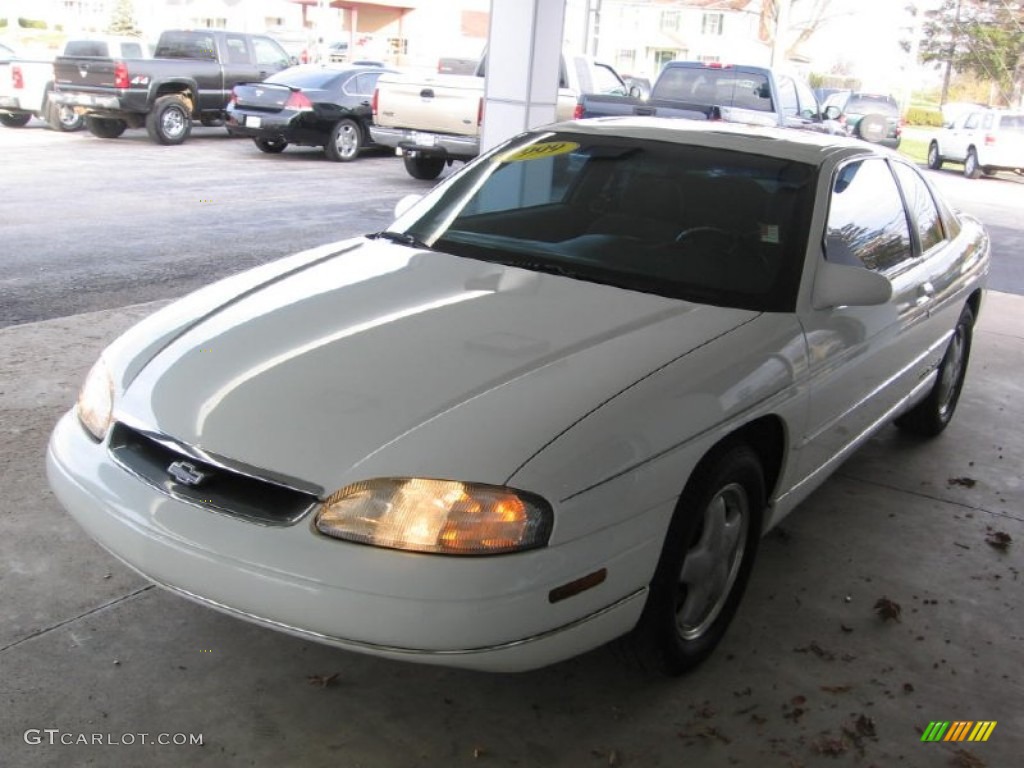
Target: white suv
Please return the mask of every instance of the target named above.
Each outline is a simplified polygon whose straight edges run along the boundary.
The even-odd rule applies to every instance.
[[[983,174],[990,176],[1000,170],[1011,170],[1020,174],[1024,168],[1024,112],[1001,110],[978,110],[965,113],[930,142],[928,154],[928,167],[934,169],[940,169],[944,162],[964,163],[964,176],[974,179]]]

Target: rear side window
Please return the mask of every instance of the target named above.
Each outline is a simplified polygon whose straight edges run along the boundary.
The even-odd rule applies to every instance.
[[[944,234],[938,209],[929,189],[916,171],[902,163],[894,163],[895,172],[905,196],[908,209],[912,212],[916,225],[923,253],[944,240]]]
[[[370,96],[373,94],[377,81],[383,72],[364,72],[349,80],[345,83],[344,90],[351,95],[357,95]]]
[[[1011,115],[1003,115],[1000,120],[999,127],[1002,130],[1011,131],[1019,133],[1024,133],[1024,115],[1020,114],[1015,114]]]
[[[169,32],[163,34],[154,55],[157,58],[217,60],[217,49],[215,39],[212,35],[195,32]]]
[[[831,262],[863,266],[876,271],[887,271],[912,257],[910,233],[903,202],[888,164],[883,159],[868,159],[850,163],[839,169],[832,186],[826,235],[826,258]]]

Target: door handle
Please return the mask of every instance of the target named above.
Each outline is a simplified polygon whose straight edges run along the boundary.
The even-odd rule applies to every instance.
[[[425,88],[421,90],[420,95],[423,98],[434,98],[435,94],[432,88]]]
[[[914,304],[919,307],[926,304],[932,300],[935,290],[933,284],[929,281],[927,281],[918,286],[917,297]]]

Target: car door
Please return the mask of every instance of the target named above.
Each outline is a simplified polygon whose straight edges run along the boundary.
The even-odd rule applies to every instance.
[[[224,38],[224,50],[221,61],[222,67],[222,79],[216,100],[212,99],[208,109],[220,109],[225,105],[231,90],[238,83],[262,80],[258,75],[258,71],[254,61],[254,54],[248,37],[240,34],[227,34]]]
[[[947,142],[948,148],[944,148],[942,153],[945,158],[957,162],[963,162],[966,157],[967,150],[972,140],[973,135],[981,121],[983,113],[979,112],[970,112],[959,119],[954,125]]]
[[[815,309],[809,306],[799,314],[808,342],[810,392],[808,426],[803,438],[800,465],[806,476],[855,445],[860,437],[889,415],[928,371],[921,349],[930,298],[922,293],[923,276],[903,198],[889,163],[879,156],[848,161],[837,169],[830,183],[826,229],[821,235],[823,260],[878,272],[892,283],[892,297],[888,303],[874,306],[844,306]]]
[[[256,36],[251,38],[257,72],[257,79],[261,81],[273,74],[291,66],[291,60],[286,51],[273,39],[265,37]]]

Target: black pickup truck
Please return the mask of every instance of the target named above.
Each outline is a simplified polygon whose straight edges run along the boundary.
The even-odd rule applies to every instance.
[[[587,94],[581,97],[578,113],[584,118],[623,115],[644,115],[704,120],[715,119],[756,125],[789,127],[816,131],[842,133],[841,127],[831,118],[822,112],[812,90],[797,78],[764,67],[683,61],[674,61],[667,63],[652,88],[650,98],[646,100],[628,97]]]
[[[294,63],[278,42],[265,36],[204,29],[191,31],[171,30],[161,34],[152,59],[118,59],[89,56],[60,56],[54,62],[55,90],[50,99],[55,103],[69,106],[85,116],[87,130],[99,138],[117,138],[128,128],[145,127],[153,142],[170,145],[183,143],[189,135],[193,118],[210,125],[220,120],[235,84],[262,80]]]

